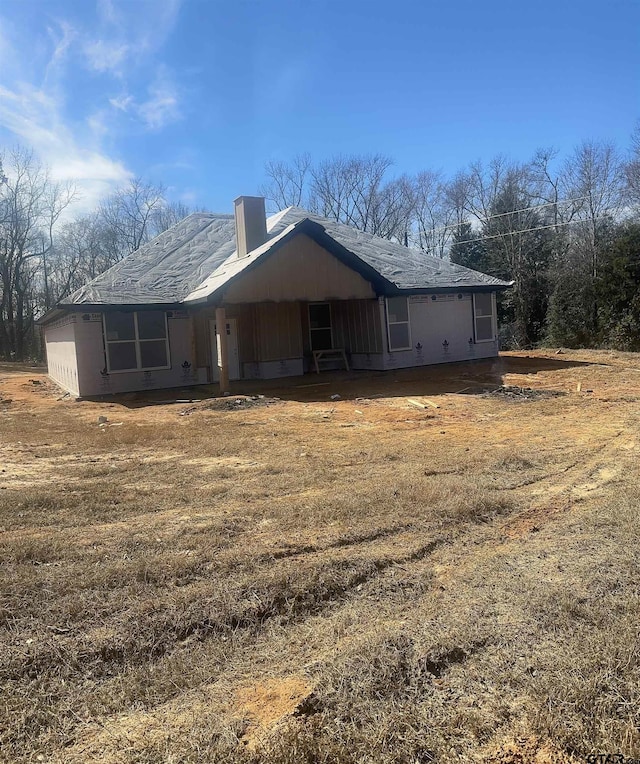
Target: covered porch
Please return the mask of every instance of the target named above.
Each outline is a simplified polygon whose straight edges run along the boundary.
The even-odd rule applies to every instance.
[[[228,386],[229,380],[272,379],[301,375],[315,370],[314,352],[318,355],[320,351],[341,351],[326,354],[321,369],[345,369],[342,352],[350,369],[383,369],[386,346],[384,327],[385,304],[383,298],[367,299],[240,303],[229,303],[200,310],[194,316],[196,363],[198,367],[206,367],[209,381]]]

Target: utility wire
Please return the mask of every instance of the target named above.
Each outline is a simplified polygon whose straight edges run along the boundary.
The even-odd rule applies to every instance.
[[[541,204],[493,215],[485,216],[480,216],[475,213],[473,213],[479,223],[485,223],[498,218],[552,206],[563,205],[585,200],[589,196],[583,196],[571,199],[561,200]],[[430,229],[423,229],[423,233],[431,235],[435,233],[452,229],[457,229],[462,225],[467,224],[471,225],[468,220],[463,222]]]
[[[492,235],[488,235],[473,239],[465,239],[461,240],[456,244],[466,244],[479,242],[497,238],[503,238],[509,236],[514,236],[525,233],[550,229],[585,222],[580,220],[572,220],[548,225],[513,231],[508,231],[503,233]],[[428,252],[436,248],[435,246],[423,251]]]

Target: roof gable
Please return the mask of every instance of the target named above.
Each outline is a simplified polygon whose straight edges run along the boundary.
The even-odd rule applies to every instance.
[[[202,213],[193,214],[136,251],[61,302],[61,306],[92,305],[195,304],[215,299],[221,290],[297,234],[303,232],[373,284],[379,294],[391,294],[400,291],[440,291],[450,289],[504,289],[509,283],[406,247],[292,206],[267,219],[268,241],[242,258],[236,257],[234,216]]]

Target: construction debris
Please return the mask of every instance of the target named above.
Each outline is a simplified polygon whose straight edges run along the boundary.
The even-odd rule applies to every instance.
[[[235,411],[274,405],[282,402],[280,398],[274,397],[268,398],[263,395],[256,395],[252,396],[233,396],[203,400],[200,405],[194,405],[178,413],[182,416],[189,415],[197,411],[210,410]]]
[[[492,390],[484,392],[481,397],[499,396],[517,400],[525,400],[546,399],[566,395],[561,391],[546,389],[534,389],[526,387],[510,386],[500,386]]]
[[[415,399],[408,398],[407,401],[411,404],[420,408],[425,409],[430,406],[431,407],[438,409],[439,405],[432,401],[428,399],[424,399],[424,403]]]

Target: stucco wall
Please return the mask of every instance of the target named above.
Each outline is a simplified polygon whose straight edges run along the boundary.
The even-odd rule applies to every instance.
[[[64,389],[75,395],[79,395],[78,368],[76,349],[76,316],[72,314],[65,317],[45,328],[45,343],[49,376]]]
[[[185,311],[173,311],[168,318],[169,347],[171,368],[165,370],[122,372],[106,373],[101,313],[78,314],[76,326],[76,340],[78,364],[79,395],[87,397],[113,393],[187,386],[206,382],[206,374],[196,368],[191,335],[191,322]]]

